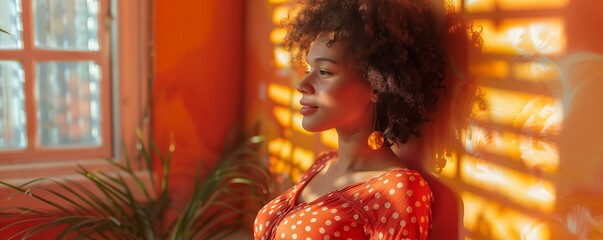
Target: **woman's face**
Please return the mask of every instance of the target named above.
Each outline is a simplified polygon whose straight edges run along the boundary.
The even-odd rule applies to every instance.
[[[316,132],[335,128],[339,131],[357,131],[363,128],[372,128],[374,106],[372,90],[368,83],[363,79],[361,74],[351,63],[344,53],[345,47],[345,40],[337,41],[327,48],[326,43],[333,36],[328,34],[321,34],[310,47],[306,58],[308,65],[307,75],[302,79],[296,89],[304,95],[300,101],[302,107],[299,112],[303,115],[302,125],[307,131]]]

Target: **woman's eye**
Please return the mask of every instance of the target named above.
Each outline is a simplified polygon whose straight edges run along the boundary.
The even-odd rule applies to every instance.
[[[326,75],[330,75],[331,73],[325,70],[319,70],[319,75],[326,76]]]

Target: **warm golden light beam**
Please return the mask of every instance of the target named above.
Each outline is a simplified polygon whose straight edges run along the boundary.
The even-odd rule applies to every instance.
[[[511,10],[550,9],[555,9],[562,8],[565,6],[567,6],[570,0],[504,0],[468,0],[464,3],[466,4],[466,9],[470,12],[483,12],[494,11],[495,9],[499,9],[505,11]]]
[[[285,174],[292,178],[290,179],[295,182],[299,181],[302,174],[310,167],[313,162],[314,156],[313,152],[309,150],[297,147],[293,148],[293,155],[287,155],[291,153],[290,148],[291,144],[288,140],[278,139],[277,141],[270,143],[274,146],[281,146],[287,147],[286,152],[280,153],[277,152],[269,158],[270,167],[270,171],[279,175]]]
[[[276,138],[268,142],[268,151],[272,157],[269,158],[270,168],[271,172],[279,174],[286,173],[290,174],[293,181],[298,181],[301,174],[309,168],[313,162],[314,157],[314,153],[310,150],[298,147],[293,147],[291,141],[281,138]]]
[[[291,154],[292,150],[292,145],[290,141],[285,139],[279,138],[275,138],[277,139],[270,140],[268,143],[268,151],[271,155],[276,156],[281,159],[290,159]]]
[[[545,212],[550,212],[553,210],[555,201],[553,185],[549,182],[538,177],[506,168],[492,163],[466,156],[465,155],[461,160],[461,174],[465,183],[502,196],[516,203]]]
[[[274,106],[273,113],[279,124],[281,126],[284,128],[288,128],[292,129],[297,132],[301,133],[305,135],[311,135],[312,133],[307,131],[303,128],[301,124],[303,119],[302,115],[298,113],[292,113],[291,109],[286,107]],[[289,124],[293,121],[293,125]]]
[[[485,99],[489,108],[488,110],[489,116],[489,120],[502,125],[514,126],[518,115],[530,100],[536,97],[532,95],[510,91],[503,90],[494,88],[483,88],[486,93]]]
[[[524,225],[524,226],[521,231],[521,238],[525,240],[539,240],[550,239],[551,232],[548,225],[541,223],[535,222],[534,224],[530,225]]]
[[[267,87],[267,92],[269,99],[281,105],[285,106],[289,106],[293,103],[292,102],[293,93],[290,87],[279,84],[273,83],[269,83]]]
[[[464,216],[464,225],[469,229],[473,230],[475,235],[479,237],[484,237],[490,239],[550,239],[550,229],[545,225],[539,225],[539,220],[533,217],[509,207],[503,206],[494,199],[464,191],[460,193],[463,200],[465,213]]]
[[[485,43],[484,53],[493,54],[518,55],[558,55],[564,53],[566,46],[566,41],[564,21],[558,18],[549,18],[545,19],[539,18],[537,19],[523,19],[503,20],[496,26],[492,20],[479,19],[481,20],[474,20],[474,24],[479,26],[483,29],[482,33],[482,37]]]
[[[279,4],[287,2],[289,0],[268,0],[269,3],[274,4]]]
[[[484,98],[488,106],[489,120],[500,124],[517,128],[528,127],[535,130],[544,128],[545,123],[552,121],[548,125],[561,121],[560,117],[562,112],[561,106],[557,102],[558,100],[549,96],[530,94],[488,87],[482,87],[485,94]],[[533,118],[527,126],[523,126],[531,119],[529,118]]]
[[[551,203],[555,201],[555,197],[553,194],[551,189],[553,188],[552,184],[540,182],[536,184],[527,189],[526,193],[531,197],[534,199],[541,201],[539,202]]]
[[[278,25],[280,25],[282,20],[286,19],[288,15],[289,8],[287,6],[281,5],[282,6],[275,7],[274,11],[273,9],[272,20],[273,24]]]
[[[275,66],[278,68],[289,68],[291,65],[291,57],[290,53],[281,47],[275,47],[274,50],[274,54]]]
[[[528,0],[530,1],[522,0],[497,0],[498,5],[499,5],[501,10],[517,10],[522,9],[520,10],[537,9],[553,9],[562,8],[568,5],[571,0]]]
[[[434,170],[439,173],[446,178],[453,179],[457,177],[458,173],[457,161],[458,161],[456,152],[453,150],[447,150],[443,153],[439,153],[435,155],[435,163]]]
[[[288,140],[280,138],[275,138],[277,139],[270,140],[268,143],[268,150],[270,154],[275,155],[288,159],[291,153],[291,144]]]
[[[535,139],[534,137],[522,137],[519,143],[520,156],[523,161],[524,165],[531,169],[551,173],[555,173],[559,168],[560,160],[558,147],[556,143],[549,142]]]
[[[492,129],[487,130],[483,128],[475,126],[471,126],[461,131],[461,140],[467,153],[473,157],[482,158],[486,156],[491,157],[491,154],[508,157],[507,161],[517,161],[530,169],[547,172],[553,172],[557,170],[559,165],[559,156],[557,143],[547,140],[547,136],[555,135],[553,133],[547,134],[539,134],[540,131],[529,131],[523,128],[518,131],[500,131]]]
[[[465,9],[469,12],[478,12],[491,11],[495,8],[494,7],[495,0],[465,0]]]
[[[273,108],[273,113],[279,124],[281,126],[285,128],[289,128],[291,124],[290,124],[292,120],[291,115],[291,109],[289,108],[277,106]]]
[[[494,142],[492,140],[492,132],[480,127],[474,126],[469,126],[460,130],[461,137],[461,141],[465,149],[465,152],[475,157],[479,157],[481,152],[485,150],[485,148],[491,148]]]
[[[461,12],[462,5],[462,1],[464,0],[450,0],[446,2],[449,4],[453,11],[457,13]]]
[[[548,136],[556,134],[560,131],[563,114],[563,110],[559,100],[548,96],[540,95],[529,99],[520,111],[516,113],[515,119],[513,126],[520,128],[525,132],[538,133]]]
[[[282,28],[276,28],[272,30],[270,34],[270,40],[272,44],[281,44],[283,41],[286,35],[286,29]]]
[[[335,149],[339,148],[338,147],[338,135],[335,129],[329,129],[331,130],[324,131],[320,133],[320,138],[322,143],[328,147]]]
[[[302,171],[306,171],[312,164],[314,160],[314,153],[310,150],[298,147],[296,147],[295,149],[294,147],[293,158],[293,163],[299,167]]]
[[[279,175],[286,173],[290,171],[290,165],[286,163],[286,162],[275,156],[271,155],[270,154],[269,161],[269,170],[271,173],[275,173]]]

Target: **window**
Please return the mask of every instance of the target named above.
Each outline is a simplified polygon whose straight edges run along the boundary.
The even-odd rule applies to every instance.
[[[104,157],[118,157],[122,144],[131,149],[135,143],[135,128],[144,128],[144,113],[146,109],[146,80],[148,68],[148,49],[144,43],[148,42],[149,6],[141,1],[87,0],[0,0],[0,27],[12,35],[0,34],[0,175],[3,179],[22,176],[23,170],[32,169],[34,163],[42,168],[43,175],[49,174],[48,166],[63,169],[76,163],[92,164]]]

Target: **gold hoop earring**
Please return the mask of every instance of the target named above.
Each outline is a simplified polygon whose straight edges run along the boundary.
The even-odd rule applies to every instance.
[[[378,118],[377,111],[377,105],[375,104],[374,125],[373,129],[375,130],[369,135],[368,140],[368,146],[373,150],[377,150],[381,148],[383,146],[384,142],[384,137],[382,133],[380,131]]]

